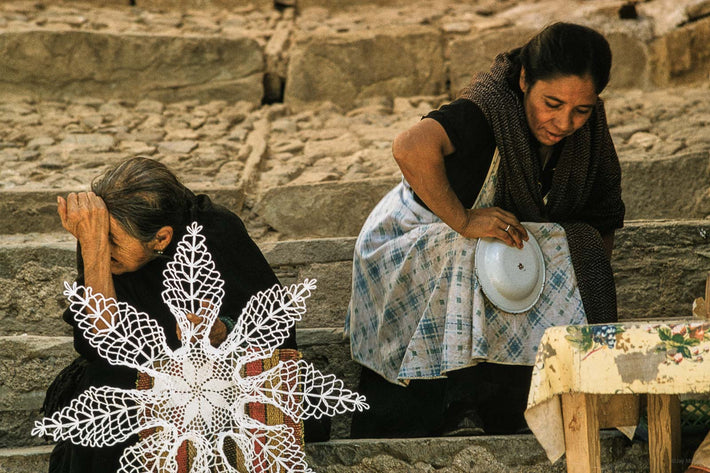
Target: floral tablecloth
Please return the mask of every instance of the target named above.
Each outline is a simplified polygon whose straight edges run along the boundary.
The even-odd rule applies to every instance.
[[[693,319],[658,322],[632,322],[613,324],[554,327],[546,330],[538,349],[525,416],[529,427],[545,450],[550,461],[554,462],[564,454],[565,450],[560,394],[573,392],[596,394],[698,394],[710,392],[710,321]],[[636,426],[617,426],[623,432],[631,438]]]

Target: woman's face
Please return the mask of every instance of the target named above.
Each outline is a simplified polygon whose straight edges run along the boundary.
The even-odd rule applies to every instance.
[[[144,243],[127,233],[118,221],[112,216],[109,217],[109,240],[111,255],[111,274],[116,275],[132,272],[137,270],[151,260],[154,256],[154,242]]]
[[[582,127],[590,116],[597,99],[593,80],[589,76],[582,77],[574,75],[557,77],[552,79],[539,80],[529,87],[525,82],[523,69],[520,78],[520,86],[524,94],[524,105],[528,124],[535,138],[543,145],[552,146]]]

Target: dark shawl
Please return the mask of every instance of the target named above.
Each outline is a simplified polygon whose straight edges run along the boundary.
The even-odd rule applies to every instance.
[[[495,200],[496,205],[513,213],[522,221],[542,222],[547,221],[560,223],[566,232],[572,260],[582,300],[589,323],[613,322],[617,320],[616,293],[610,262],[605,254],[601,236],[622,227],[625,208],[621,198],[621,173],[617,155],[609,132],[602,100],[599,98],[591,116],[583,127],[557,145],[562,147],[546,205],[539,189],[541,171],[537,154],[537,142],[529,129],[517,82],[520,66],[516,63],[517,51],[498,55],[489,73],[477,74],[461,96],[470,100],[480,107],[491,126],[501,157]]]
[[[191,208],[186,209],[183,225],[174,229],[174,236],[163,257],[156,258],[135,272],[114,276],[114,284],[118,300],[128,303],[149,315],[161,325],[171,348],[176,348],[180,345],[176,333],[176,320],[162,300],[163,280],[163,271],[173,256],[178,243],[186,232],[186,226],[195,221],[202,225],[207,247],[225,283],[223,302],[219,316],[238,319],[242,309],[253,294],[277,284],[278,280],[265,258],[249,236],[240,218],[228,210],[212,203],[206,195],[194,196]],[[74,327],[74,347],[81,356],[49,388],[44,408],[46,416],[59,409],[91,386],[112,386],[131,389],[136,387],[137,372],[130,368],[111,365],[97,354],[96,350],[90,346],[74,322],[74,315],[68,308],[63,315],[64,320]],[[50,473],[84,473],[92,471],[111,472],[118,470],[118,461],[125,447],[137,441],[135,436],[127,441],[113,447],[101,448],[90,448],[73,445],[65,441],[58,443],[50,458]],[[77,249],[78,282],[83,285],[83,263],[80,250]],[[285,344],[283,348],[296,348],[294,329]]]

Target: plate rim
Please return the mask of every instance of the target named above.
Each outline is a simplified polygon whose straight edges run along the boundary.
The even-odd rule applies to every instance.
[[[503,307],[500,301],[496,301],[490,296],[489,291],[494,292],[497,296],[499,293],[482,281],[490,281],[490,278],[481,277],[481,271],[479,268],[479,256],[484,250],[486,246],[495,243],[506,244],[499,239],[488,237],[482,237],[478,238],[477,247],[476,247],[474,264],[476,277],[483,293],[490,303],[498,309],[504,312],[514,314],[518,314],[526,312],[534,307],[539,300],[545,286],[546,266],[544,259],[544,255],[537,240],[530,230],[526,227],[529,236],[528,245],[532,240],[534,250],[539,258],[541,264],[539,270],[542,276],[540,286],[537,290],[532,302],[521,308],[508,306]]]

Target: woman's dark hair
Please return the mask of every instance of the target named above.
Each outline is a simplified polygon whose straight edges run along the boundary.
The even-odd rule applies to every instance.
[[[93,181],[91,187],[93,192],[103,199],[111,216],[118,221],[128,234],[143,242],[150,242],[164,225],[175,228],[184,223],[185,212],[190,206],[194,196],[165,165],[152,159],[143,157],[135,157],[122,162],[108,170]]]
[[[532,86],[539,80],[545,80],[561,76],[575,75],[582,77],[589,75],[594,82],[596,94],[599,94],[606,86],[609,80],[612,56],[610,47],[606,39],[598,32],[590,28],[575,24],[559,22],[547,27],[530,40],[521,50],[520,55],[521,64],[525,69],[525,80],[528,86]]]

